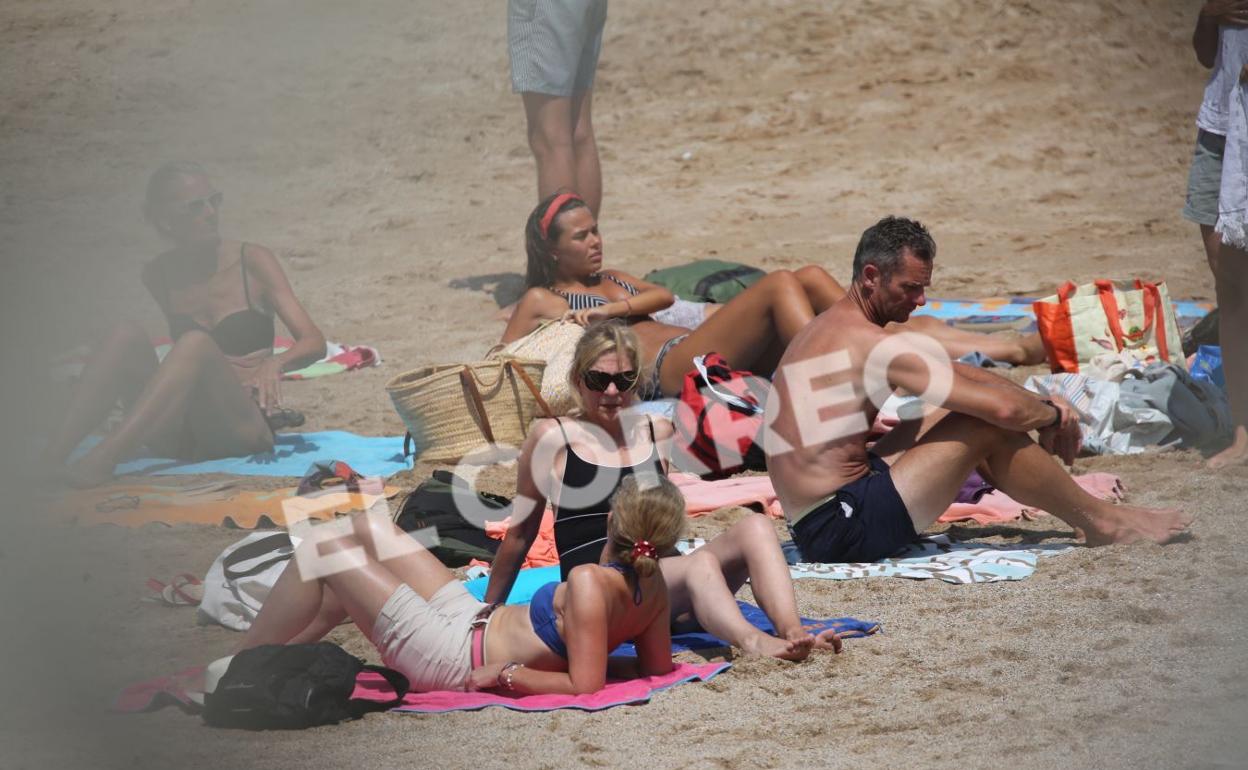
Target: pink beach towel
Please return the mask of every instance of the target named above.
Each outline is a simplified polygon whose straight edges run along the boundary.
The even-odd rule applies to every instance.
[[[646,703],[658,692],[692,681],[707,681],[731,667],[729,663],[690,664],[680,663],[667,675],[630,680],[609,682],[602,690],[587,695],[531,695],[514,697],[491,692],[457,692],[445,691],[407,694],[402,704],[391,711],[410,713],[436,713],[475,710],[496,706],[518,711],[537,712],[570,709],[585,711],[598,711],[621,705]],[[358,677],[353,697],[372,700],[390,700],[394,693],[381,677],[370,672],[364,672]]]
[[[733,477],[712,481],[704,481],[694,474],[684,473],[671,473],[669,477],[685,497],[687,515],[694,517],[700,517],[720,508],[731,506],[757,506],[773,518],[783,518],[783,513],[770,478],[766,475]]]
[[[998,489],[984,495],[975,503],[955,503],[938,518],[938,522],[952,522],[972,520],[980,524],[1002,523],[1022,519],[1030,520],[1049,513],[1020,504]],[[1106,473],[1093,473],[1074,477],[1074,481],[1092,496],[1105,500],[1120,501],[1125,497],[1126,487],[1120,477]]]
[[[598,711],[616,706],[648,702],[655,693],[692,681],[707,681],[731,667],[729,663],[679,664],[667,675],[631,680],[610,682],[600,691],[585,695],[534,695],[513,697],[487,692],[445,692],[407,693],[402,705],[391,711],[411,713],[434,713],[482,709],[493,705],[515,710],[535,712],[567,709]],[[201,707],[193,700],[185,686],[204,670],[198,665],[169,676],[135,684],[124,689],[113,702],[113,711],[133,713],[156,709],[172,701],[189,710],[197,710]],[[366,700],[384,701],[393,699],[393,691],[379,675],[363,671],[357,678],[353,697]]]

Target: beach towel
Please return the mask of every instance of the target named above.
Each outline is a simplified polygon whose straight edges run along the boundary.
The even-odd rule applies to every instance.
[[[391,711],[403,713],[434,713],[480,709],[495,706],[521,711],[548,711],[562,709],[597,711],[620,705],[646,703],[656,693],[691,681],[707,681],[731,667],[730,663],[687,664],[681,662],[667,675],[631,680],[610,682],[597,693],[573,696],[553,695],[510,696],[488,692],[449,692],[407,693],[402,704]],[[188,687],[204,670],[202,666],[188,668],[171,675],[128,686],[116,697],[112,705],[114,712],[133,713],[155,710],[169,704],[177,705],[189,713],[198,713],[202,708]],[[353,698],[376,701],[392,700],[393,691],[383,678],[371,672],[363,672],[357,678]]]
[[[412,466],[402,454],[402,436],[362,436],[344,431],[303,432],[277,434],[273,451],[251,455],[195,462],[168,458],[141,457],[119,464],[115,470],[116,475],[181,475],[215,473],[254,476],[302,477],[311,462],[343,459],[364,476],[387,477]],[[99,436],[86,438],[70,458],[71,462],[99,442]]]
[[[973,300],[929,298],[926,305],[915,310],[913,315],[926,315],[950,322],[960,322],[977,317],[989,317],[998,325],[1009,317],[1034,316],[1032,306],[1037,298],[1027,297],[1002,297]],[[1181,326],[1193,324],[1213,309],[1214,303],[1205,301],[1172,301]]]
[[[669,478],[680,490],[685,499],[686,511],[690,517],[700,517],[720,508],[732,506],[756,507],[773,518],[783,518],[783,513],[770,478],[766,475],[732,477],[713,481],[705,481],[692,473],[669,473]]]
[[[791,566],[790,571],[794,580],[807,578],[841,580],[881,577],[920,579],[935,579],[954,584],[986,583],[1023,580],[1033,574],[1040,560],[1072,551],[1076,546],[1061,544],[1047,544],[1024,546],[993,545],[971,541],[958,542],[943,534],[924,538],[919,542],[907,547],[895,556],[872,563],[801,563]]]
[[[689,664],[680,662],[668,675],[609,682],[598,692],[581,695],[555,695],[551,694],[516,696],[485,691],[471,692],[444,691],[423,693],[408,693],[400,706],[393,708],[391,712],[408,713],[435,713],[476,710],[496,706],[518,711],[537,712],[570,709],[590,712],[603,710],[616,706],[646,703],[657,693],[685,683],[709,680],[731,667],[730,663]],[[353,698],[376,700],[387,700],[393,697],[393,692],[378,675],[367,673],[358,678]]]
[[[993,490],[980,495],[974,502],[955,502],[938,518],[937,522],[974,521],[980,524],[993,524],[1024,519],[1029,520],[1048,515],[1047,512],[1018,503],[1000,490]],[[1073,477],[1074,481],[1092,496],[1105,500],[1119,501],[1124,500],[1126,489],[1121,477],[1106,473],[1093,473]]]
[[[522,568],[538,568],[554,565],[557,581],[559,560],[554,535],[554,511],[549,505],[544,510],[539,531],[522,564]],[[486,521],[485,533],[493,539],[503,540],[511,523],[512,518],[508,517],[501,521]]]
[[[296,489],[292,487],[273,490],[249,490],[240,488],[235,480],[185,486],[142,484],[113,484],[92,489],[67,492],[50,500],[47,505],[49,512],[81,524],[111,524],[128,527],[136,527],[151,523],[174,524],[202,524],[243,529],[284,527],[289,512],[298,511],[299,515],[318,520],[331,519],[335,514],[369,509],[381,498],[375,494],[336,492],[317,497],[314,504],[296,503]],[[381,496],[392,498],[399,492],[399,487],[385,486]]]
[[[558,566],[520,570],[506,602],[510,604],[527,604],[540,587],[551,582],[558,582],[560,576]],[[879,629],[878,623],[849,618],[812,619],[802,617],[803,628],[815,634],[828,629],[836,630],[843,638],[862,637],[876,633]],[[729,646],[727,642],[702,631],[673,634],[672,641],[673,652],[704,649]],[[767,633],[774,633],[774,627],[761,609],[749,603],[737,601],[742,614],[751,624]],[[489,582],[488,575],[464,582],[465,587],[477,600],[482,600]],[[631,644],[623,644],[611,653],[622,655],[636,655],[635,651]]]
[[[379,365],[382,360],[379,351],[374,347],[363,345],[346,345],[326,341],[326,354],[323,358],[301,369],[283,373],[283,380],[306,380]],[[80,375],[90,355],[90,348],[81,346],[54,358],[52,372],[54,381],[72,381]],[[172,347],[173,340],[166,336],[152,338],[153,347],[159,360],[163,360]],[[289,349],[294,343],[293,339],[277,336],[274,340],[274,354],[279,354]]]

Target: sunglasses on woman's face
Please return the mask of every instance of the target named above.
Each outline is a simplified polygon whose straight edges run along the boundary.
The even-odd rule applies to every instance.
[[[194,217],[202,215],[210,205],[214,211],[219,210],[223,201],[223,194],[219,191],[209,196],[192,200],[186,201],[180,204],[181,210],[187,214]]]
[[[615,373],[610,373],[597,370],[587,370],[582,377],[582,381],[589,390],[596,392],[604,392],[613,382],[619,392],[629,391],[637,384],[638,374],[636,370],[628,370]]]

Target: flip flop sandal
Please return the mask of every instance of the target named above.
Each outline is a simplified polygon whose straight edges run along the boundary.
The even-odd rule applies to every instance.
[[[147,584],[158,596],[149,597],[149,601],[155,601],[171,606],[198,606],[203,599],[204,591],[201,579],[189,573],[181,573],[173,578],[170,584],[165,584],[157,580],[148,578]]]

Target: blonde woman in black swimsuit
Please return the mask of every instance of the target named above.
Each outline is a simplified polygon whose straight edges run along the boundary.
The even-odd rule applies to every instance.
[[[608,318],[624,318],[640,338],[644,362],[651,375],[638,392],[643,400],[677,395],[695,357],[715,350],[734,367],[770,377],[790,340],[815,317],[845,295],[843,287],[821,267],[811,265],[795,270],[774,270],[722,306],[693,330],[657,322],[650,315],[672,305],[676,297],[668,290],[618,270],[603,269],[603,242],[595,216],[578,195],[564,192],[544,199],[533,211],[526,223],[527,289],[512,313],[501,340],[505,344],[531,333],[545,320],[565,318],[583,325]],[[904,324],[890,324],[889,331],[920,332],[936,338],[953,358],[978,350],[991,358],[1016,364],[1039,363],[1045,359],[1038,335],[1021,338],[987,335],[955,329],[934,318],[916,317]]]
[[[642,488],[653,485],[666,473],[668,448],[674,429],[669,421],[629,413],[643,367],[636,334],[620,321],[592,324],[577,345],[570,377],[583,409],[576,417],[546,419],[535,422],[524,444],[517,465],[516,526],[511,526],[495,557],[484,601],[501,602],[508,596],[524,558],[538,534],[547,499],[555,510],[554,536],[564,578],[580,565],[601,563],[608,545],[610,498],[625,480],[634,476]],[[692,554],[683,557],[673,550],[661,554],[660,568],[669,590],[671,619],[675,622],[692,619],[709,632],[750,653],[794,660],[804,659],[815,649],[840,650],[840,639],[829,630],[814,636],[802,628],[790,573],[771,521],[760,514],[750,514]],[[734,596],[748,579],[757,602],[777,629],[777,637],[761,631],[744,619]]]
[[[122,422],[83,457],[62,471],[74,486],[94,486],[110,479],[116,464],[144,444],[158,454],[183,459],[203,459],[268,451],[273,447],[269,416],[280,410],[280,374],[320,359],[326,350],[324,337],[294,294],[273,252],[259,245],[223,239],[218,235],[218,215],[224,199],[197,164],[169,163],[156,170],[148,183],[144,212],[147,220],[173,246],[143,268],[142,280],[165,314],[174,345],[162,363],[158,361],[148,336],[138,324],[126,323],[116,327],[89,360],[59,427],[42,457],[49,467],[61,466],[75,447],[121,401],[127,412]],[[272,351],[275,315],[296,339],[291,348],[276,356]]]

